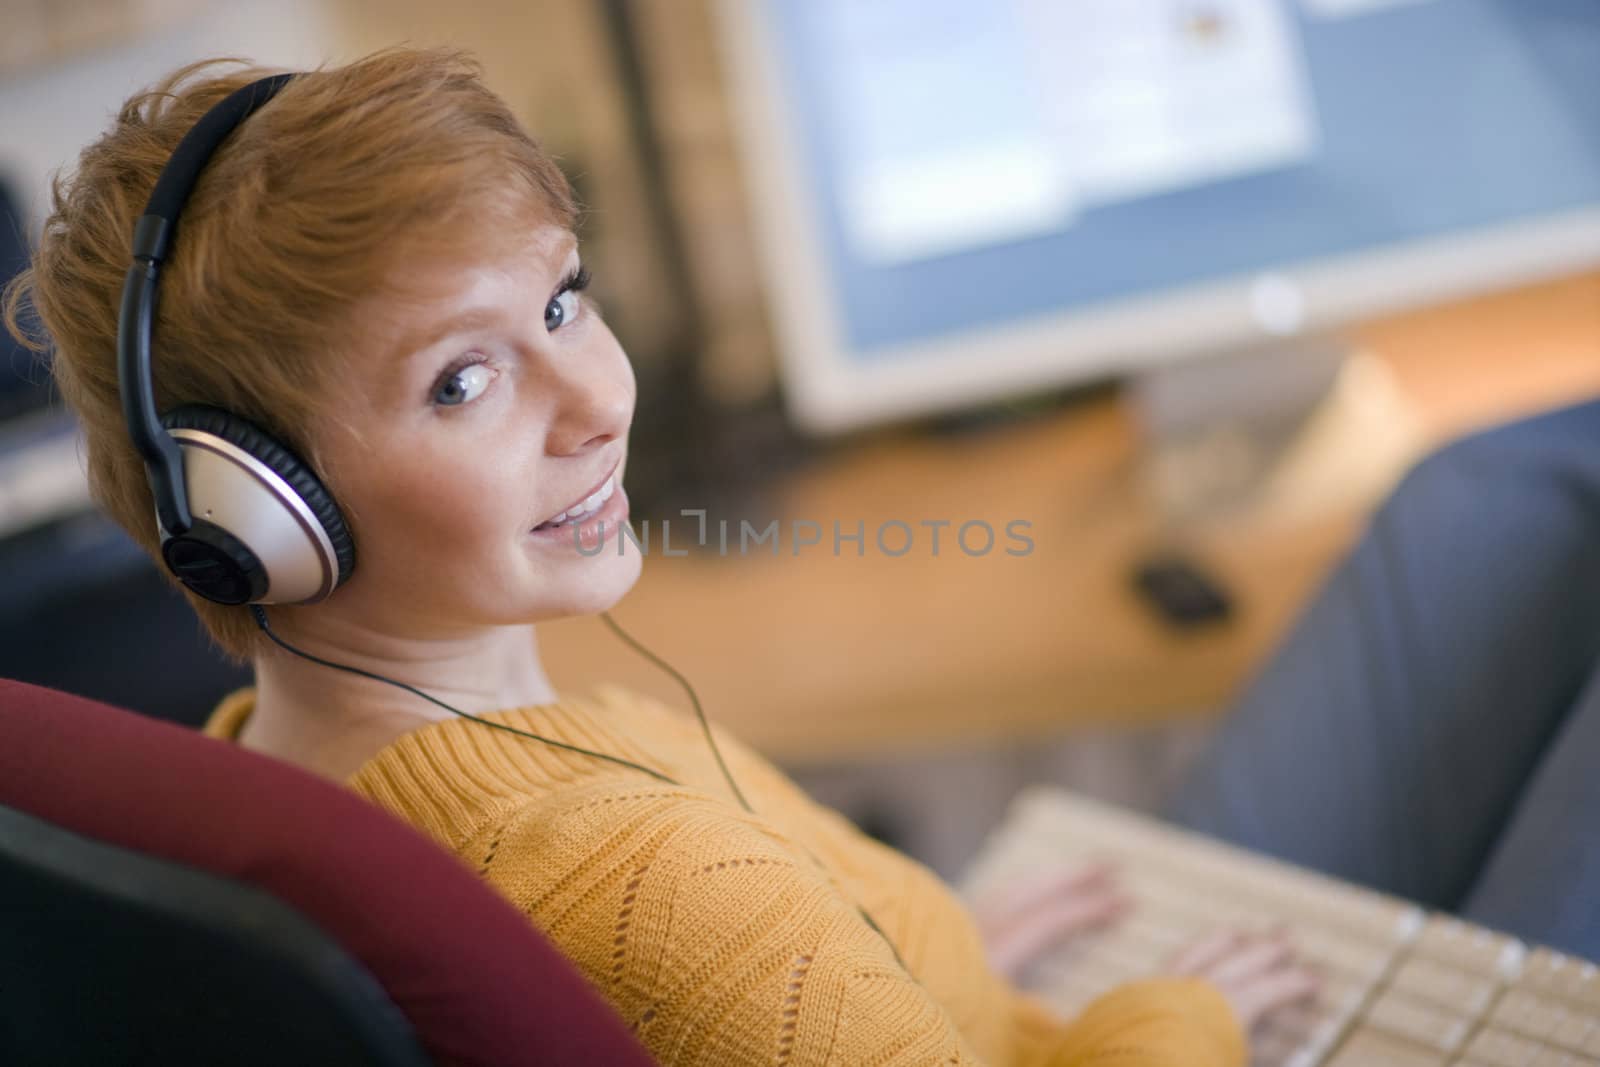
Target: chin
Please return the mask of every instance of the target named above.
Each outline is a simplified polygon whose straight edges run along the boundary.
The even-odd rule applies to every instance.
[[[633,587],[641,573],[643,562],[641,554],[630,546],[621,557],[609,550],[585,562],[584,566],[571,576],[570,584],[564,582],[558,615],[595,615],[610,609],[622,600]]]

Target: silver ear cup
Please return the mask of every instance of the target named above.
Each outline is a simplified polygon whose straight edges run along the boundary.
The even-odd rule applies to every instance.
[[[330,539],[310,507],[277,472],[244,449],[210,432],[189,428],[170,429],[181,449],[190,509],[196,520],[214,524],[242,542],[259,560],[267,576],[267,587],[260,603],[289,603],[312,602],[325,598],[338,582],[338,561]]]

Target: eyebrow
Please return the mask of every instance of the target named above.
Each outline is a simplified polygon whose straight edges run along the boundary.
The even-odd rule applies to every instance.
[[[458,334],[485,328],[501,321],[502,314],[499,308],[490,305],[471,309],[448,318],[426,333],[414,335],[403,340],[399,348],[399,353],[403,361],[408,364],[449,338]]]
[[[448,318],[426,333],[417,334],[404,338],[398,347],[398,353],[404,363],[409,364],[418,356],[457,334],[485,328],[501,321],[500,309],[494,306],[484,306],[471,309]],[[562,237],[556,263],[564,263],[578,244],[576,235],[569,232]]]

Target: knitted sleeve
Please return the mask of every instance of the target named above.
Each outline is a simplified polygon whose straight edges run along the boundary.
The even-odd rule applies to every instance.
[[[976,1064],[980,1062],[943,1009],[897,961],[895,953],[821,867],[770,828],[687,788],[611,788],[574,791],[531,801],[506,820],[475,835],[463,849],[487,880],[519,907],[575,961],[659,1061],[665,1065],[716,1063],[767,1065],[873,1064],[878,1065]],[[1108,997],[1068,1027],[1018,999],[1019,1063],[1241,1067],[1244,1058],[1217,1027],[1212,1001],[1175,984],[1169,992],[1155,986]]]
[[[1166,1067],[1177,1063],[1243,1067],[1248,1059],[1247,1039],[1229,1003],[1215,986],[1198,978],[1161,977],[1121,985],[1095,1000],[1065,1028],[1046,1007],[1029,996],[1017,995],[1015,1013],[1019,1063],[1103,1067]]]

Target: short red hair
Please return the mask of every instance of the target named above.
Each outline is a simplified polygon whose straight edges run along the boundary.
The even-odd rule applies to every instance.
[[[490,253],[525,240],[538,225],[575,226],[579,210],[559,167],[484,84],[476,61],[458,50],[395,48],[344,65],[301,74],[240,127],[212,158],[188,202],[163,276],[155,330],[154,375],[158,409],[202,402],[231,410],[278,436],[318,468],[336,493],[336,478],[322,470],[307,431],[313,419],[338,417],[329,400],[351,339],[351,308],[396,280],[396,265],[419,253]],[[96,501],[143,547],[159,560],[153,501],[121,414],[116,361],[117,310],[135,221],[178,140],[205,111],[235,89],[271,72],[236,60],[208,60],[182,68],[124,104],[110,130],[82,152],[75,170],[54,179],[51,211],[31,267],[16,279],[6,294],[5,319],[13,334],[38,351],[51,350],[54,377],[86,434],[89,484]],[[222,651],[239,661],[249,658],[258,635],[246,611],[189,598]],[[22,312],[30,304],[43,331],[23,327]]]

